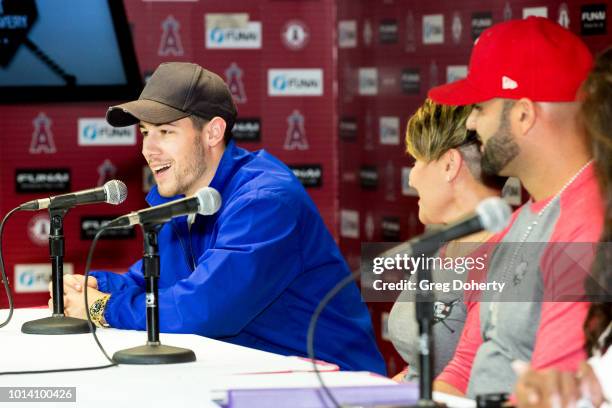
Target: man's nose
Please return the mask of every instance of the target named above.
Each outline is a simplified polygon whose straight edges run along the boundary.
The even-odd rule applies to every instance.
[[[153,132],[149,132],[147,136],[143,138],[142,147],[142,152],[143,156],[147,159],[152,155],[159,153],[160,151],[159,142],[158,144],[157,138]]]

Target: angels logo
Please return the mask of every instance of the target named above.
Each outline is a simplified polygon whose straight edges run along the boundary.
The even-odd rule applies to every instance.
[[[462,25],[461,18],[459,12],[455,12],[453,15],[452,28],[452,33],[453,41],[457,44],[459,43],[461,39],[462,29]]]
[[[50,231],[50,220],[48,215],[43,213],[35,215],[28,223],[27,229],[30,240],[37,245],[44,246],[48,244],[48,242]]]
[[[566,3],[562,3],[559,7],[558,24],[567,29],[569,29],[570,23],[568,7]]]
[[[229,68],[225,71],[226,81],[229,89],[234,99],[235,103],[247,103],[247,98],[242,79],[243,72],[236,63],[232,63]]]
[[[512,19],[513,13],[509,3],[508,0],[505,4],[504,10],[503,13],[503,17],[504,21],[506,21]]]
[[[347,64],[343,67],[343,75],[342,80],[343,88],[344,92],[343,93],[344,101],[348,103],[352,101],[354,97],[355,92],[358,88],[356,76],[356,72]]]
[[[52,121],[42,112],[33,120],[34,130],[32,137],[31,144],[29,150],[30,154],[38,154],[42,153],[51,154],[56,152],[56,149],[52,133],[50,128]]]
[[[171,55],[176,56],[184,56],[184,50],[179,32],[180,28],[179,22],[170,14],[161,24],[163,30],[158,51],[158,56],[167,56]]]
[[[98,176],[97,186],[102,186],[108,181],[114,178],[117,172],[117,169],[109,159],[105,159],[103,163],[99,166],[98,166],[97,170],[99,177]]]
[[[386,191],[385,196],[386,200],[391,201],[395,201],[396,197],[395,174],[395,170],[393,162],[389,161],[386,167]]]
[[[292,50],[296,51],[304,48],[308,41],[309,37],[309,31],[307,27],[302,21],[292,20],[287,23],[281,33],[281,37],[283,42],[286,47]]]
[[[431,64],[430,65],[430,88],[432,88],[438,85],[438,67],[435,61],[432,60]]]
[[[372,41],[373,33],[373,31],[370,20],[366,20],[364,24],[363,29],[362,36],[364,44],[368,47],[371,45]]]
[[[294,110],[291,115],[287,118],[288,126],[286,139],[284,145],[284,150],[305,150],[309,148],[308,142],[306,138],[306,133],[304,127],[304,117],[298,110]]]
[[[406,19],[405,43],[405,52],[416,52],[416,28],[413,14],[412,12],[408,12]]]
[[[366,235],[367,240],[370,241],[373,239],[375,226],[373,216],[371,212],[367,212],[365,223],[364,227]]]
[[[364,146],[365,150],[374,150],[374,141],[373,122],[373,118],[371,112],[367,111],[365,118],[365,141]]]

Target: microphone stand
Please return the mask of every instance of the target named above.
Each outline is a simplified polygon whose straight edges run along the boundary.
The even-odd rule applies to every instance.
[[[29,321],[23,324],[21,328],[22,333],[33,334],[56,335],[89,333],[90,329],[87,320],[65,316],[64,311],[63,268],[63,261],[65,249],[64,245],[63,220],[68,210],[60,201],[56,206],[49,206],[50,224],[49,246],[52,270],[53,312],[52,316],[45,318]]]
[[[442,408],[447,406],[433,400],[434,353],[433,346],[433,336],[432,332],[433,322],[433,313],[434,297],[430,290],[422,290],[419,283],[423,281],[431,282],[432,278],[431,270],[426,266],[418,269],[416,275],[417,279],[416,308],[416,318],[418,322],[419,330],[419,363],[420,367],[419,376],[419,400],[413,405],[407,405],[395,406],[395,408]],[[423,241],[419,246],[415,246],[415,254],[428,256],[436,252],[443,243],[438,240],[434,240],[430,238]]]
[[[191,362],[196,361],[196,356],[192,350],[172,346],[162,345],[159,339],[158,281],[160,274],[160,265],[158,245],[158,232],[161,226],[153,224],[142,224],[144,239],[143,273],[146,283],[146,315],[147,341],[145,345],[118,351],[113,355],[113,360],[120,364],[167,364]]]

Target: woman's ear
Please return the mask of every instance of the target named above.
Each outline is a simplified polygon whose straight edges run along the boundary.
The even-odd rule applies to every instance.
[[[206,126],[206,135],[207,141],[209,146],[214,147],[218,145],[224,141],[225,130],[227,125],[224,119],[217,116],[212,118]]]
[[[458,149],[452,148],[447,150],[440,159],[442,167],[444,174],[445,180],[450,183],[456,179],[463,164],[463,158]]]

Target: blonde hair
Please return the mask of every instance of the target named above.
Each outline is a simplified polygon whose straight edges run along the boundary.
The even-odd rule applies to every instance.
[[[415,112],[408,122],[406,133],[406,152],[418,160],[428,162],[437,160],[447,151],[452,148],[456,148],[470,142],[474,135],[466,130],[466,122],[472,108],[471,106],[451,106],[438,104],[427,98],[422,106]]]

